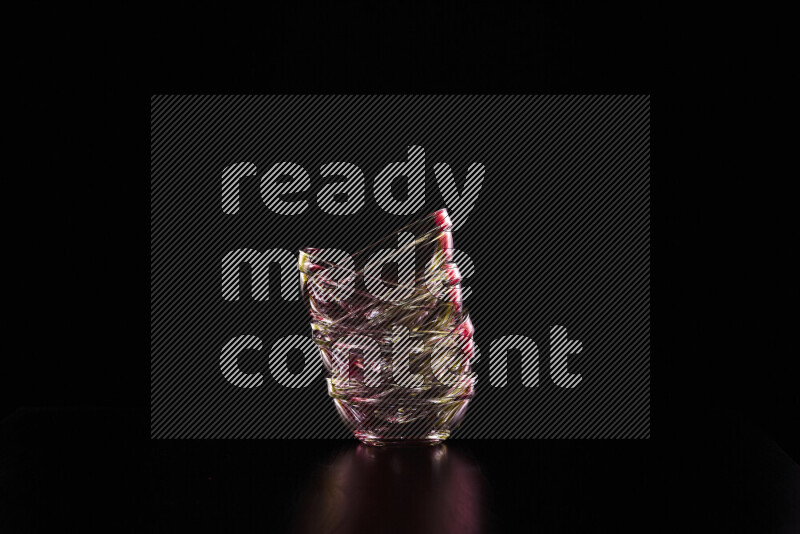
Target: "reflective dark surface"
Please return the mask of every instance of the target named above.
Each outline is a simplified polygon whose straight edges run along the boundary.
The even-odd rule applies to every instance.
[[[472,534],[485,531],[487,510],[484,476],[477,462],[457,449],[447,445],[409,448],[376,448],[360,444],[346,449],[319,468],[312,476],[307,493],[297,510],[295,530],[304,533],[351,532],[427,532]]]
[[[673,523],[685,531],[720,532],[796,532],[800,521],[800,467],[772,441],[747,426],[727,421],[706,421],[707,435],[689,433],[671,442],[607,440],[475,441],[454,439],[443,446],[411,449],[366,447],[355,441],[210,441],[204,440],[148,441],[146,418],[111,410],[65,409],[29,409],[16,412],[0,424],[0,533],[59,532],[72,527],[86,531],[154,533],[167,532],[351,533],[594,532],[656,532]]]

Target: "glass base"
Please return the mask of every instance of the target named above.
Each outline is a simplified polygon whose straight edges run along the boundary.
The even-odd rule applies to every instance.
[[[399,399],[388,396],[369,398],[339,394],[332,395],[340,417],[359,440],[368,445],[377,446],[435,445],[447,439],[462,420],[471,395],[453,399],[445,397],[426,398],[412,397]]]
[[[383,447],[402,447],[407,446],[411,447],[420,446],[434,446],[440,444],[449,437],[450,431],[434,432],[423,438],[382,437],[370,433],[357,431],[353,434],[363,443],[370,446]]]

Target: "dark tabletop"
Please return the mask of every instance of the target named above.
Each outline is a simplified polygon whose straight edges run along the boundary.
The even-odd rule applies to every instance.
[[[55,532],[74,524],[76,528],[114,532],[399,532],[590,532],[659,531],[668,521],[704,523],[713,531],[797,532],[800,467],[770,440],[750,429],[728,422],[718,423],[717,441],[676,444],[677,471],[662,475],[674,465],[654,440],[452,440],[440,447],[372,449],[354,441],[299,440],[275,441],[147,440],[143,418],[115,410],[69,409],[21,409],[5,419],[2,426],[2,532]]]

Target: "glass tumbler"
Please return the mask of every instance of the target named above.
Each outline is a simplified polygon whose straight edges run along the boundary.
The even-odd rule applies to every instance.
[[[328,390],[341,418],[359,440],[370,445],[392,445],[410,443],[438,444],[461,422],[474,393],[475,377],[470,365],[475,349],[473,341],[474,328],[461,299],[461,276],[454,261],[450,218],[443,208],[351,255],[337,249],[304,248],[298,253],[302,295],[311,316],[312,337],[318,348],[326,370]],[[386,275],[385,263],[397,264],[397,276]]]

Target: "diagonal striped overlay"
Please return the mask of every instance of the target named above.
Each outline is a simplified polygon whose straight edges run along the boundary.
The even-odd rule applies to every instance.
[[[446,206],[453,217],[456,248],[473,266],[463,283],[481,357],[475,368],[478,378],[475,397],[455,438],[650,438],[650,96],[581,96],[153,96],[151,102],[151,435],[155,438],[349,438],[327,393],[319,361],[306,361],[304,340],[310,340],[309,317],[296,292],[300,283],[281,251],[295,256],[300,247],[338,248],[352,253],[430,212]],[[396,201],[375,197],[374,180],[387,165],[409,161],[409,154],[425,166],[423,206],[413,213],[398,215],[381,208]],[[298,201],[288,213],[277,213],[263,201],[260,178],[278,162],[308,174],[309,190],[283,193],[285,202]],[[567,358],[568,373],[582,377],[565,388],[554,380],[560,369],[551,368],[551,333],[554,326],[564,327],[568,339],[581,341],[582,351]],[[230,260],[269,251],[281,259],[253,272],[241,266],[238,288],[230,270]],[[249,377],[236,384],[228,378],[232,362],[222,357],[233,348],[238,352],[237,369]],[[490,370],[490,353],[507,356],[503,387],[497,365]],[[357,199],[348,209],[328,200],[336,192]],[[418,193],[393,187],[394,200]],[[435,175],[436,165],[446,164],[452,174]],[[456,203],[466,181],[475,186]],[[239,183],[235,196],[225,184]]]

